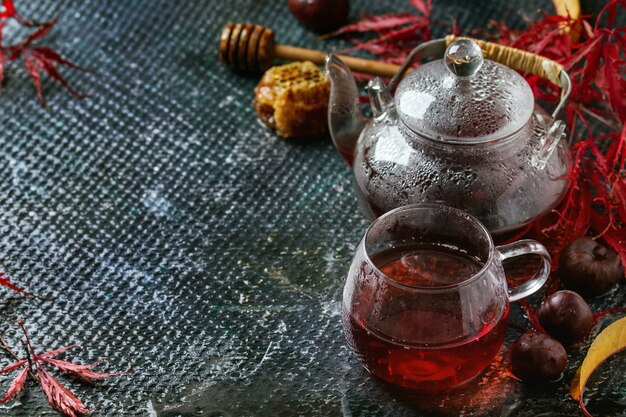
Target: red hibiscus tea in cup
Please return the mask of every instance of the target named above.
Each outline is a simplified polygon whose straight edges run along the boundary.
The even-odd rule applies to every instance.
[[[461,387],[480,374],[494,358],[502,345],[507,325],[509,302],[526,296],[540,288],[549,274],[549,255],[539,243],[527,240],[496,248],[487,230],[474,218],[459,210],[435,205],[415,205],[397,209],[382,216],[371,225],[357,250],[344,288],[343,303],[343,324],[348,343],[369,372],[388,382],[408,388],[429,391],[447,390]],[[534,278],[509,291],[502,266],[502,259],[532,253],[542,257],[542,265]]]

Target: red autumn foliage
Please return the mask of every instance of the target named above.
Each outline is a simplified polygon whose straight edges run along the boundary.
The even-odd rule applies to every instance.
[[[421,14],[399,13],[392,13],[379,16],[373,15],[366,15],[356,22],[347,25],[332,33],[325,36],[326,37],[341,35],[345,36],[353,42],[355,46],[344,51],[364,50],[376,55],[382,60],[398,64],[402,63],[410,51],[414,48],[416,43],[432,39],[430,24],[431,26],[430,14],[432,7],[432,0],[410,0],[411,3]],[[374,31],[379,36],[367,41],[362,41],[353,35]]]
[[[626,69],[626,27],[616,26],[616,14],[625,12],[626,0],[609,0],[598,14],[593,25],[586,20],[592,16],[583,16],[578,19],[546,14],[536,21],[527,19],[528,27],[522,30],[512,29],[503,22],[492,20],[487,29],[473,29],[469,34],[545,56],[564,65],[572,80],[573,88],[566,112],[570,135],[569,141],[574,164],[571,174],[572,183],[561,205],[551,213],[533,224],[524,234],[539,239],[549,247],[554,259],[554,268],[558,267],[558,255],[565,245],[576,238],[590,234],[602,240],[619,254],[626,265],[626,81],[623,74]],[[431,1],[409,0],[419,13],[415,14],[388,14],[381,16],[367,16],[333,33],[347,36],[355,45],[352,50],[363,50],[376,55],[385,62],[401,63],[414,46],[431,39],[431,25],[446,26],[454,35],[460,32],[455,22],[447,24],[430,20]],[[525,75],[538,100],[557,103],[559,95],[558,88],[537,76]],[[352,35],[373,32],[375,36],[369,40],[355,39]],[[574,43],[568,32],[579,32],[578,40]]]
[[[57,66],[63,66],[82,71],[88,70],[65,59],[57,52],[49,47],[33,45],[38,41],[45,37],[57,23],[57,18],[47,22],[38,22],[23,18],[15,9],[13,0],[2,0],[2,8],[0,8],[0,84],[3,80],[5,63],[21,60],[35,87],[42,106],[48,108],[42,91],[41,78],[43,72],[61,85],[77,98],[82,98],[86,96],[78,92],[70,86],[66,79],[59,72]],[[23,40],[15,45],[4,45],[2,33],[6,23],[12,18],[25,28],[37,28]]]
[[[92,370],[100,361],[84,365],[77,364],[54,358],[62,353],[77,345],[71,345],[39,354],[35,351],[22,321],[18,321],[24,335],[27,359],[19,359],[7,345],[1,340],[3,349],[7,351],[16,361],[0,370],[0,375],[9,373],[19,369],[20,371],[11,383],[5,396],[0,399],[0,403],[5,403],[19,394],[29,376],[39,383],[51,406],[58,411],[68,416],[72,417],[90,412],[83,402],[51,375],[44,365],[48,365],[73,376],[85,382],[91,383],[114,376],[127,374],[130,370],[113,373],[99,373]]]
[[[626,104],[625,100],[626,82],[623,76],[626,54],[626,27],[615,27],[615,19],[618,12],[623,13],[626,3],[622,0],[611,0],[602,8],[592,27],[584,18],[572,19],[566,17],[545,15],[536,22],[529,21],[530,26],[526,30],[515,32],[502,23],[492,22],[490,31],[477,32],[491,37],[494,41],[543,55],[564,65],[571,77],[573,86],[571,98],[567,108],[567,122],[571,129],[570,140],[574,165],[572,186],[555,215],[543,219],[535,225],[535,234],[549,237],[548,241],[556,255],[571,240],[589,233],[603,240],[619,254],[626,265]],[[527,77],[538,99],[555,102],[558,96],[555,87],[536,77]],[[580,32],[579,40],[574,44],[564,28]],[[603,133],[599,135],[594,132],[592,125]]]

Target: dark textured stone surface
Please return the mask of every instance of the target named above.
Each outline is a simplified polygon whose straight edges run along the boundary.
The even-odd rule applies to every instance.
[[[0,330],[12,344],[18,344],[16,318],[24,318],[36,344],[46,350],[79,340],[85,346],[68,357],[88,361],[105,356],[110,359],[102,369],[113,370],[133,365],[131,376],[110,379],[96,388],[67,382],[95,410],[93,415],[162,416],[433,415],[571,416],[579,413],[563,382],[552,390],[532,390],[498,376],[499,363],[478,384],[450,397],[420,398],[395,391],[370,379],[345,347],[340,324],[340,296],[350,257],[367,224],[358,211],[348,170],[327,140],[303,143],[283,141],[258,123],[250,104],[256,80],[235,75],[216,60],[216,38],[225,21],[252,21],[274,27],[280,42],[321,48],[314,35],[302,29],[288,13],[285,1],[229,0],[190,2],[159,1],[17,1],[24,15],[43,18],[62,12],[62,18],[49,41],[70,59],[95,69],[94,74],[67,73],[74,86],[92,97],[78,102],[57,85],[45,81],[44,87],[52,112],[42,109],[24,72],[11,64],[0,98],[0,266],[18,285],[53,299],[45,303],[2,290]],[[494,16],[519,25],[521,12],[532,14],[544,1],[509,3],[493,0],[471,4],[465,1],[435,1],[435,17],[448,21],[454,16],[462,27],[481,26]],[[32,383],[18,401],[0,407],[0,415],[35,416],[51,412],[41,392]],[[353,1],[353,11],[378,13],[411,9],[406,1],[371,2]],[[613,388],[593,391],[593,398],[610,402],[612,409],[624,401],[623,384],[609,373]],[[625,304],[621,288],[591,307]],[[568,381],[582,354],[575,353],[565,376]],[[517,310],[512,320],[524,323]],[[6,37],[16,36],[9,26]]]

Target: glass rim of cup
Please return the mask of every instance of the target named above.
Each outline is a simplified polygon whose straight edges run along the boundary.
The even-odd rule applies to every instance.
[[[385,213],[374,220],[368,227],[363,237],[362,244],[366,262],[376,273],[385,278],[386,281],[399,288],[410,290],[414,292],[429,293],[442,293],[449,292],[470,284],[474,281],[483,276],[493,263],[496,255],[496,248],[492,237],[487,228],[475,217],[463,210],[441,204],[431,203],[417,203],[398,207]],[[431,287],[402,283],[390,277],[379,269],[372,260],[367,248],[367,241],[374,226],[378,223],[401,212],[416,210],[417,209],[422,209],[445,210],[457,213],[466,221],[474,223],[486,237],[489,247],[488,257],[485,261],[481,261],[483,264],[480,270],[457,283]]]

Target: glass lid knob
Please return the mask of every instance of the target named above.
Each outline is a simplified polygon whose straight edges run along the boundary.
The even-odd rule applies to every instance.
[[[473,41],[466,39],[462,39],[456,41],[449,45],[445,52],[444,62],[445,62],[447,69],[457,76],[463,78],[473,76],[481,67],[483,63],[483,54],[478,44]]]

